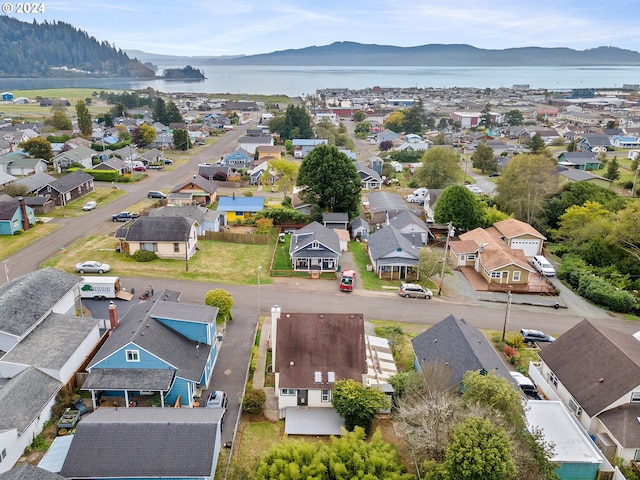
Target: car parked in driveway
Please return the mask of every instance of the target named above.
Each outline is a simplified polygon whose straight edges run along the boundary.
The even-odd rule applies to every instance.
[[[541,331],[532,329],[521,329],[520,332],[523,342],[529,345],[533,345],[536,343],[541,342],[546,343],[555,341],[555,337],[548,335]]]
[[[167,195],[159,191],[149,191],[147,195],[148,197],[149,198],[164,199],[168,196]]]
[[[431,290],[422,286],[418,284],[404,283],[400,285],[398,290],[398,294],[403,297],[408,298],[419,298],[430,299],[433,295]]]
[[[542,400],[541,396],[540,396],[536,386],[530,378],[517,371],[511,371],[510,373],[513,378],[516,382],[524,394],[529,398],[535,400]]]
[[[226,395],[223,391],[211,391],[207,399],[206,408],[217,408],[224,409],[220,418],[221,431],[224,423],[224,419],[228,405],[228,399]]]
[[[90,201],[86,203],[85,204],[82,209],[84,211],[90,211],[96,208],[97,208],[97,202],[95,201]]]
[[[140,217],[138,213],[126,212],[121,212],[112,216],[112,221],[126,222],[126,221]]]
[[[87,273],[98,273],[100,274],[108,272],[112,269],[109,264],[98,262],[100,261],[85,261],[85,262],[76,263],[75,267],[77,272],[82,274]]]

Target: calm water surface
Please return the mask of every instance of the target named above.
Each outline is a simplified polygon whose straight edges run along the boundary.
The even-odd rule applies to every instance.
[[[126,79],[0,79],[0,90],[75,87],[84,87],[100,89],[137,89],[149,87],[168,93],[179,92],[277,94],[292,96],[302,96],[313,93],[318,89],[331,88],[363,89],[375,86],[388,87],[448,88],[459,87],[490,88],[510,87],[516,84],[528,84],[532,88],[543,88],[551,90],[578,88],[618,88],[625,84],[640,84],[640,66],[590,67],[343,67],[279,66],[223,66],[191,65],[202,70],[207,78],[203,81],[132,80]],[[168,67],[159,66],[159,72]]]

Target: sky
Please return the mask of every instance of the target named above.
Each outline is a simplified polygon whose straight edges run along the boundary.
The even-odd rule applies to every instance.
[[[130,0],[74,1],[46,0],[37,4],[44,6],[44,13],[17,13],[18,2],[3,2],[2,11],[23,21],[63,21],[86,32],[100,41],[106,41],[124,50],[141,50],[148,53],[188,56],[250,55],[283,50],[326,45],[339,41],[409,47],[430,44],[468,44],[479,48],[496,49],[531,46],[550,47],[565,47],[581,50],[603,46],[611,46],[640,51],[637,20],[640,16],[640,2],[636,0],[494,0],[489,2],[476,0],[437,1],[429,0],[212,0]]]

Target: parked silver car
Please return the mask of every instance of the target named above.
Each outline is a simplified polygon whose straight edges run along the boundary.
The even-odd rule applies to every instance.
[[[421,298],[430,299],[433,295],[431,290],[422,286],[417,284],[408,283],[404,283],[400,285],[398,290],[398,294],[406,298]]]
[[[77,272],[82,274],[87,273],[97,273],[101,274],[110,271],[111,267],[108,264],[97,261],[84,261],[86,262],[77,263],[75,267]]]

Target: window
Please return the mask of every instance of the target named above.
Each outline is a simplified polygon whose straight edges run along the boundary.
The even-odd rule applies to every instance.
[[[568,402],[568,406],[570,410],[574,413],[575,416],[580,416],[582,412],[582,409],[572,397],[570,397]]]
[[[631,394],[631,398],[630,402],[633,403],[640,403],[640,392],[632,392]]]
[[[313,249],[319,249],[320,247],[319,242],[317,241],[313,241],[310,248]]]
[[[515,283],[515,281],[520,281],[520,277],[521,273],[520,271],[514,271],[512,275],[512,279]]]
[[[140,361],[139,356],[139,351],[137,350],[126,350],[126,358],[127,362],[138,362]]]
[[[321,402],[324,403],[329,403],[331,399],[331,391],[327,389],[323,389],[322,391],[321,389]]]
[[[640,449],[638,450],[636,450],[635,453],[634,457],[634,461],[640,461]]]
[[[140,245],[140,249],[143,250],[147,251],[156,252],[157,250],[157,245],[156,243],[146,242],[141,242]]]
[[[556,376],[551,371],[549,374],[549,379],[552,384],[557,388],[558,386],[558,380]]]
[[[297,392],[293,389],[281,389],[281,396],[294,396],[296,393]]]
[[[474,254],[467,254],[467,260],[471,261],[475,261],[476,257],[476,255]]]
[[[180,247],[179,243],[175,242],[177,243],[173,243],[174,254],[175,253],[179,253],[180,251]]]

